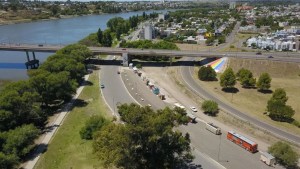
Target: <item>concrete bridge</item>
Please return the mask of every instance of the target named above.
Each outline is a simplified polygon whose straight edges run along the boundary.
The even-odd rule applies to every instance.
[[[258,55],[254,52],[227,52],[205,51],[182,51],[170,50],[148,49],[119,48],[103,47],[89,47],[90,50],[95,54],[115,55],[119,55],[123,56],[123,65],[127,67],[130,60],[130,56],[138,55],[141,56],[166,56],[171,58],[174,57],[234,57],[239,58],[262,59],[268,59],[273,58],[271,59],[279,61],[296,62],[300,62],[300,56],[298,52],[293,53],[291,52],[287,53],[283,52],[268,52],[261,54],[263,55]],[[55,52],[60,49],[64,47],[64,45],[56,45],[34,44],[14,44],[0,43],[0,50],[9,51],[25,51],[27,54],[28,62],[30,61],[29,57],[28,52],[32,52],[35,59],[34,52]]]

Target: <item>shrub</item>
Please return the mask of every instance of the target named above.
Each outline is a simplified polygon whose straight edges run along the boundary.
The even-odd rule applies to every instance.
[[[210,115],[215,116],[217,114],[218,110],[218,105],[215,101],[209,100],[205,100],[202,104],[202,108],[205,114],[206,113]]]
[[[210,66],[203,66],[199,69],[198,74],[198,78],[203,81],[211,81],[216,80],[216,77],[217,75],[214,69]]]
[[[96,133],[94,132],[100,130],[103,126],[107,124],[108,122],[104,117],[100,116],[99,116],[93,115],[95,116],[90,117],[86,122],[85,126],[80,130],[80,135],[82,139],[86,139],[89,140],[93,138],[93,134]]]

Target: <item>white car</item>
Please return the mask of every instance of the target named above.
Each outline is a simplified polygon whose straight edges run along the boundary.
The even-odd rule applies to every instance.
[[[192,106],[192,107],[189,108],[194,112],[197,112],[197,108],[196,108]]]

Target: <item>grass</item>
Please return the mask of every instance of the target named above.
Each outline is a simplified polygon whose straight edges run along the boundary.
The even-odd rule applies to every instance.
[[[92,152],[92,141],[81,140],[79,133],[80,129],[84,126],[85,122],[91,115],[95,114],[99,114],[109,118],[112,118],[105,112],[109,112],[105,104],[100,96],[98,72],[95,71],[90,75],[89,80],[93,84],[89,86],[86,86],[81,94],[78,99],[85,101],[88,105],[82,106],[76,105],[66,118],[63,124],[59,129],[49,145],[47,151],[43,154],[35,167],[37,169],[78,169],[88,169],[101,168],[101,162],[96,158]]]
[[[225,49],[220,50],[220,52],[243,52],[252,51],[252,49],[248,48],[243,48],[243,44],[238,44],[244,42],[249,38],[252,37],[257,36],[257,34],[245,34],[237,33],[237,34],[234,39],[234,40],[231,44],[224,48]],[[229,47],[231,46],[234,46],[234,48]],[[254,51],[256,51],[255,49]]]
[[[236,72],[243,67],[249,69],[253,72],[255,77],[258,79],[259,74],[263,72],[267,72],[272,76],[271,88],[272,92],[277,88],[284,88],[289,98],[287,104],[292,106],[296,113],[293,117],[295,120],[300,121],[300,108],[299,104],[300,100],[300,77],[296,75],[300,68],[298,64],[294,63],[283,63],[268,61],[259,61],[243,59],[231,59],[229,65]],[[221,99],[226,102],[232,105],[245,113],[256,118],[258,118],[266,122],[293,133],[300,134],[300,129],[297,127],[295,125],[283,122],[277,122],[272,120],[266,115],[264,113],[266,109],[267,102],[270,98],[272,94],[264,94],[257,91],[257,89],[243,89],[239,83],[239,81],[235,87],[239,90],[236,94],[226,93],[222,91],[218,81],[212,82],[205,82],[198,80],[198,83],[206,88],[216,95]]]

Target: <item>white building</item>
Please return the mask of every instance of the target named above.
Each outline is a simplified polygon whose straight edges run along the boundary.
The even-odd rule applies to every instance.
[[[236,2],[234,1],[230,1],[229,8],[230,9],[235,9],[236,7]]]
[[[158,22],[162,21],[160,20],[164,21],[165,19],[165,14],[158,14]]]
[[[152,40],[153,38],[153,29],[152,25],[146,25],[144,29],[144,39],[148,40]]]

